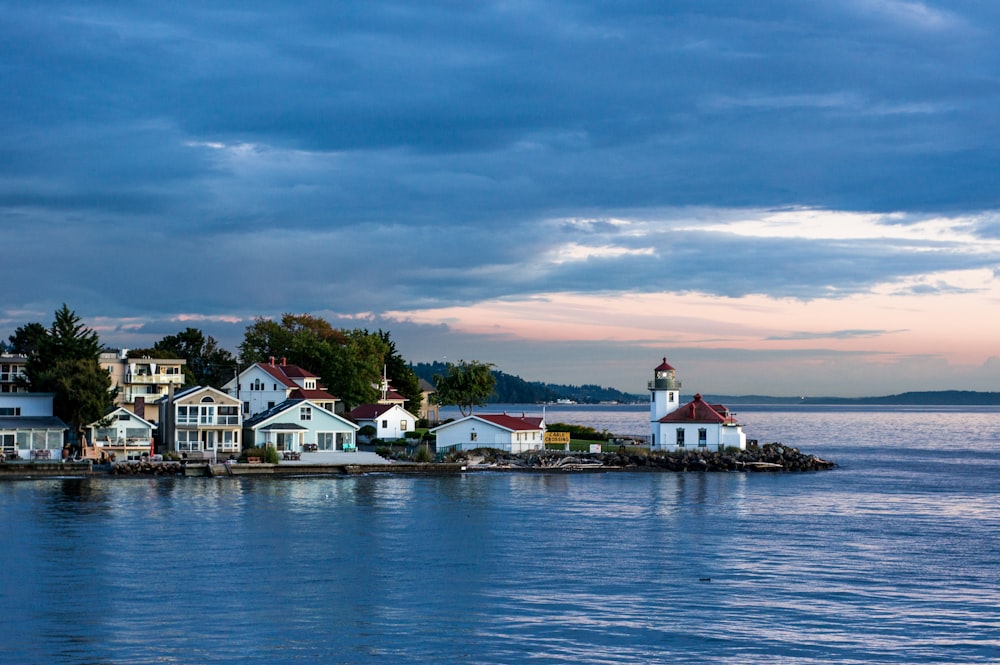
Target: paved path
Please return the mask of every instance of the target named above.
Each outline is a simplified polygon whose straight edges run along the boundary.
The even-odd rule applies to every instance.
[[[281,465],[332,465],[355,464],[359,465],[372,464],[384,465],[392,462],[372,452],[365,452],[319,451],[317,452],[302,452],[300,460],[281,460]]]

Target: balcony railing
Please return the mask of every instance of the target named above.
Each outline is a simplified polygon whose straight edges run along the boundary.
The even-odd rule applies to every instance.
[[[196,415],[194,416],[178,416],[175,423],[179,426],[232,426],[241,424],[240,415],[230,415],[216,416],[213,418],[203,418]]]
[[[176,374],[154,373],[150,374],[130,373],[126,373],[125,378],[125,383],[132,384],[172,384],[179,385],[183,383],[184,379],[183,374]]]

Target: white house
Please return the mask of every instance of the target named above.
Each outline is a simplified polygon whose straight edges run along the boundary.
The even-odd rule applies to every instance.
[[[543,417],[517,417],[504,414],[473,414],[461,419],[443,424],[430,430],[436,437],[436,451],[443,452],[481,448],[495,448],[514,453],[518,453],[530,450],[544,449],[545,425]]]
[[[389,404],[364,404],[357,407],[346,415],[361,427],[368,425],[374,426],[376,430],[375,437],[382,440],[392,440],[404,438],[406,432],[413,431],[416,425],[417,417],[396,403]]]
[[[239,400],[215,388],[195,386],[181,391],[159,402],[161,439],[167,451],[180,453],[192,457],[215,459],[237,456],[242,451],[240,439],[242,427],[241,406]]]
[[[275,446],[278,451],[286,452],[321,451],[356,451],[356,434],[359,426],[309,400],[291,399],[283,402],[266,411],[244,421],[244,444],[252,447]]]
[[[746,449],[746,437],[741,426],[726,406],[717,404],[713,405],[704,401],[701,394],[696,394],[690,403],[679,405],[679,391],[681,384],[676,378],[675,370],[664,360],[654,371],[654,380],[648,383],[651,392],[650,421],[651,432],[650,445],[653,450],[673,450],[706,449],[721,450],[728,447]]]
[[[151,455],[153,451],[153,433],[157,426],[153,423],[142,418],[123,406],[113,410],[100,420],[90,424],[87,428],[89,441],[100,452],[109,456],[113,454],[116,460],[137,460],[143,455]]]
[[[0,394],[0,451],[6,459],[60,459],[65,437],[68,427],[62,420],[53,415],[53,393],[22,393],[13,392]]]
[[[225,384],[222,389],[228,394],[239,399],[245,416],[256,415],[272,408],[288,399],[307,399],[331,412],[335,412],[338,399],[325,390],[319,383],[319,377],[311,372],[295,365],[289,365],[283,357],[277,364],[272,356],[267,363],[257,363],[244,370],[236,377]]]

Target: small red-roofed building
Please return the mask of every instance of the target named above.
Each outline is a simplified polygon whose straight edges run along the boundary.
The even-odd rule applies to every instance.
[[[338,399],[325,390],[316,374],[295,365],[288,364],[283,357],[278,363],[272,356],[267,363],[256,363],[245,369],[222,387],[225,392],[241,401],[244,417],[262,413],[289,399],[298,399],[309,400],[327,411],[335,412]]]
[[[545,427],[544,418],[531,416],[515,416],[504,414],[473,414],[461,419],[443,424],[430,430],[436,437],[436,452],[447,452],[480,448],[494,448],[513,453],[544,449]]]
[[[406,433],[415,430],[417,417],[396,403],[380,404],[362,404],[351,411],[346,415],[361,428],[367,425],[375,426],[376,432],[375,437],[384,441],[390,441],[404,438]]]
[[[707,403],[700,394],[695,394],[693,400],[683,405],[679,404],[680,382],[676,380],[675,370],[664,360],[654,371],[654,380],[648,385],[651,392],[651,436],[650,445],[652,450],[721,450],[728,447],[746,449],[746,436],[735,416],[725,405]]]

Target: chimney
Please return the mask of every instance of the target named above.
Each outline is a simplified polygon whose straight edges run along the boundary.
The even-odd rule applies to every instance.
[[[145,402],[144,397],[137,396],[134,400],[134,414],[139,417],[145,419]]]
[[[269,364],[273,367],[275,364],[275,358],[274,356],[270,356],[269,360]]]
[[[286,357],[282,357],[281,360],[281,366],[286,366]]]

